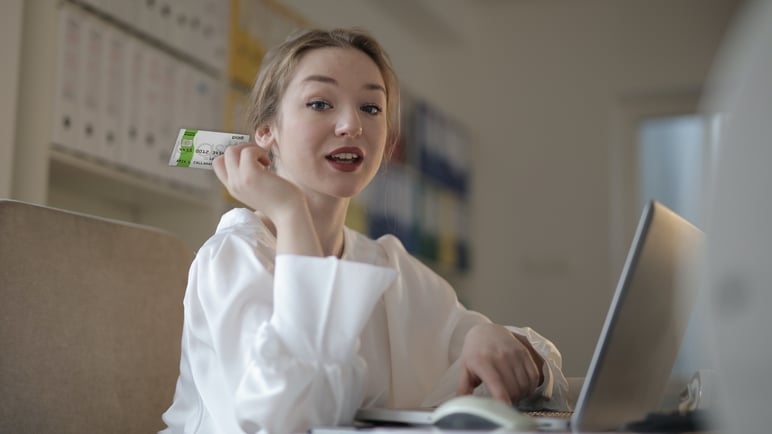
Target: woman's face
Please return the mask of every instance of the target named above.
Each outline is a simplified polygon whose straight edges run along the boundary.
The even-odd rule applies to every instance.
[[[357,49],[328,47],[307,51],[301,58],[281,100],[278,118],[271,128],[272,143],[277,173],[296,184],[308,194],[347,198],[359,193],[374,177],[382,161],[387,138],[386,92],[383,78],[376,64],[365,54]]]

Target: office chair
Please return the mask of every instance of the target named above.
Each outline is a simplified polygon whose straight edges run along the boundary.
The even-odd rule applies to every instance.
[[[154,433],[163,427],[161,415],[172,401],[179,365],[183,297],[188,269],[194,254],[179,238],[160,230],[16,201],[0,200],[0,397],[0,432],[29,433],[55,432],[60,433]]]

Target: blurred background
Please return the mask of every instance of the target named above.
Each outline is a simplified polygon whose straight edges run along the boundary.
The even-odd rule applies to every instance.
[[[360,26],[372,32],[388,50],[403,87],[403,129],[400,147],[374,183],[352,205],[349,225],[373,236],[392,231],[415,253],[449,280],[465,304],[504,324],[530,326],[553,340],[563,352],[566,375],[584,376],[644,202],[654,197],[700,226],[701,198],[720,120],[700,113],[711,68],[742,2],[738,0],[347,0],[325,1],[283,0],[5,0],[0,6],[0,52],[5,60],[0,75],[0,196],[160,227],[183,237],[195,250],[213,231],[220,214],[234,205],[208,171],[167,167],[168,159],[180,127],[246,133],[241,120],[245,100],[265,50],[299,27]],[[683,370],[687,376],[699,360]]]

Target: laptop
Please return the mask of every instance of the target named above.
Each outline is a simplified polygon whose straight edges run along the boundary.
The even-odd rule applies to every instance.
[[[638,225],[573,413],[565,417],[535,416],[541,431],[557,430],[604,431],[617,429],[628,423],[644,419],[648,414],[657,411],[672,371],[696,296],[695,286],[684,280],[690,267],[696,265],[703,238],[702,232],[683,218],[657,201],[651,200],[644,208]],[[364,408],[357,411],[356,420],[371,423],[421,425],[432,424],[432,409],[406,409]]]

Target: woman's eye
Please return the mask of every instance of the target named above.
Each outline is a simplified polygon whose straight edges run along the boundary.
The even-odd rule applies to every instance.
[[[331,108],[330,104],[324,101],[312,101],[308,103],[307,102],[306,106],[312,109],[320,111]]]
[[[378,114],[382,112],[382,109],[378,106],[374,104],[367,104],[363,106],[362,105],[361,110],[369,114],[373,115]]]

